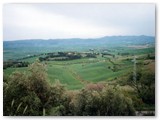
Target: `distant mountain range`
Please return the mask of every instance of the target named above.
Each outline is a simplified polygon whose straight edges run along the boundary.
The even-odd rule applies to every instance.
[[[9,47],[10,48],[28,47],[58,47],[56,46],[62,47],[71,46],[76,47],[76,45],[85,46],[89,46],[91,47],[100,45],[110,45],[119,46],[129,44],[150,44],[155,43],[155,37],[151,36],[104,36],[106,37],[91,39],[82,39],[78,38],[64,39],[50,39],[46,40],[40,39],[32,39],[24,40],[8,41],[4,41],[3,43],[4,49]]]
[[[22,56],[28,54],[30,55],[35,54],[47,52],[67,51],[86,51],[92,48],[97,49],[105,48],[109,49],[110,48],[125,47],[131,45],[147,45],[154,46],[155,44],[155,37],[151,36],[145,36],[141,35],[143,36],[107,36],[99,38],[85,39],[76,38],[68,39],[51,39],[47,40],[39,39],[19,40],[13,41],[3,41],[4,59],[5,57],[7,59],[15,57],[13,56],[16,55]]]
[[[131,39],[136,39],[134,38],[139,39],[153,39],[156,37],[152,36],[148,36],[144,35],[136,36],[132,35],[134,36],[122,36],[118,35],[120,36],[106,36],[98,38],[85,38],[87,39],[83,38],[71,38],[57,39],[29,39],[15,40],[3,40],[6,41],[23,41],[21,40],[26,41],[41,40],[100,40],[98,39],[103,40],[105,39],[106,40],[114,40],[112,39],[117,40],[121,40],[128,39],[126,40]]]

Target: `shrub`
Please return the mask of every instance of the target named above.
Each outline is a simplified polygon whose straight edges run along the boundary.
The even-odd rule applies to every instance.
[[[77,97],[77,101],[75,103],[75,110],[77,115],[88,115],[97,116],[95,115],[102,116],[114,116],[131,115],[135,115],[135,111],[132,104],[132,100],[128,98],[127,98],[121,93],[120,93],[118,88],[116,87],[111,86],[107,86],[107,87],[103,89],[104,90],[97,92],[99,91],[85,89],[81,90]]]
[[[62,101],[63,92],[64,92],[63,86],[57,84],[53,85],[51,85],[49,84],[47,79],[46,70],[45,66],[37,61],[38,62],[36,62],[29,66],[29,71],[26,73],[14,72],[7,81],[9,82],[4,82],[4,115],[8,116],[9,115],[32,115],[30,116],[37,115],[49,115],[50,111],[51,108],[56,107],[60,105]]]

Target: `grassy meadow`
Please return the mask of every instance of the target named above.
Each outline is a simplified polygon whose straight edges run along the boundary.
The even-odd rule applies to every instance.
[[[90,83],[104,82],[117,81],[115,80],[119,78],[125,76],[133,71],[133,64],[132,59],[133,61],[133,57],[132,55],[124,56],[118,55],[114,55],[117,56],[113,58],[113,57],[105,55],[105,57],[100,56],[102,55],[97,55],[97,58],[87,58],[75,60],[63,61],[45,61],[46,67],[47,65],[47,71],[49,80],[52,84],[55,80],[59,80],[62,84],[65,84],[67,88],[72,90],[76,89],[80,89],[84,87],[85,84]],[[148,60],[143,60],[143,56],[145,58],[150,52],[150,54],[154,54],[154,48],[150,48],[146,49],[141,49],[137,50],[133,49],[128,50],[128,49],[122,51],[131,53],[136,53],[137,58],[141,58],[141,59],[136,61],[143,63]],[[13,72],[18,71],[24,71],[27,69],[26,67],[16,68],[11,67],[4,70],[5,75],[9,75]],[[34,58],[29,58],[24,60],[22,60],[27,62],[32,63],[37,60],[38,60],[38,57],[32,57]],[[147,69],[148,66],[152,64],[155,64],[154,60],[151,60],[149,64],[149,65],[143,66],[144,69]],[[117,71],[114,72],[112,69],[115,63],[117,67]],[[108,59],[108,58],[112,60],[110,61]],[[154,70],[154,65],[153,68],[152,70]],[[115,52],[112,54],[116,54]]]

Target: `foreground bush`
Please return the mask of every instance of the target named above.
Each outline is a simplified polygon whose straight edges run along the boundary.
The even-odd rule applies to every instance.
[[[75,114],[78,115],[82,115],[89,116],[87,115],[98,116],[124,116],[135,115],[135,111],[132,105],[132,103],[131,99],[127,98],[121,93],[120,93],[118,88],[116,87],[111,86],[107,86],[101,91],[90,90],[84,89],[78,94],[76,103],[75,104]]]
[[[63,98],[60,97],[64,94],[63,93],[64,89],[63,86],[58,84],[52,85],[49,84],[47,79],[45,66],[42,64],[38,62],[36,62],[29,66],[29,71],[26,73],[15,72],[10,76],[9,80],[4,80],[8,82],[4,82],[4,100],[4,115],[25,115],[30,116],[45,115],[49,115],[51,109],[60,105]]]
[[[138,71],[137,74],[136,81],[133,80],[133,74],[130,75],[128,79],[128,81],[129,85],[130,85],[134,88],[138,95],[138,97],[140,97],[144,103],[149,104],[150,104],[154,105],[155,103],[155,73],[154,73],[151,71],[143,71],[145,72]]]

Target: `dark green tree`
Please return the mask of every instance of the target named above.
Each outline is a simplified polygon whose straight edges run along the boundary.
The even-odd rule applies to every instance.
[[[148,104],[155,104],[155,75],[151,70],[150,72],[148,71],[140,72],[142,71],[137,71],[137,74],[136,81],[133,80],[133,74],[130,74],[129,79],[128,77],[128,81],[129,85],[133,87],[137,93],[138,94],[138,98],[139,96],[143,101],[144,102]]]
[[[29,69],[26,73],[16,72],[11,75],[8,80],[4,80],[4,115],[29,115],[33,116],[34,115],[49,115],[50,112],[53,107],[56,107],[60,105],[62,101],[63,96],[64,88],[60,83],[58,84],[51,85],[48,83],[45,65],[40,63],[41,62],[37,61],[31,65],[30,64]]]
[[[90,90],[84,89],[79,93],[77,97],[77,101],[75,103],[75,109],[76,115],[86,116],[90,115],[91,116],[123,116],[135,115],[135,111],[132,104],[132,100],[131,99],[126,97],[120,92],[118,87],[108,86],[101,91]]]

